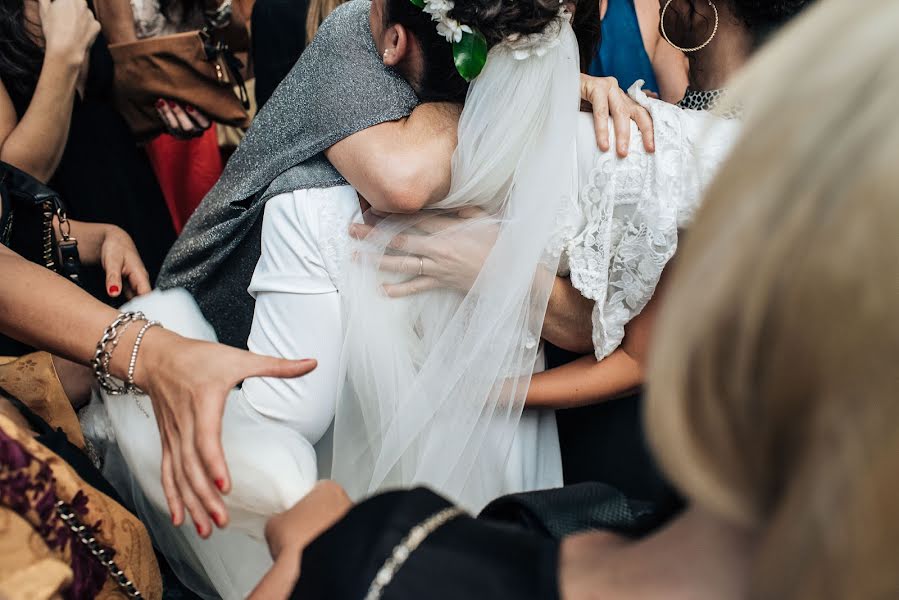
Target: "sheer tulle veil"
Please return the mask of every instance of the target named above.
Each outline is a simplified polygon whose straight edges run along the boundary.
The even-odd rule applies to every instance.
[[[510,491],[502,476],[522,411],[536,357],[547,303],[559,262],[559,224],[577,196],[576,121],[579,104],[578,47],[566,13],[562,12],[542,33],[503,42],[491,48],[483,72],[472,82],[458,126],[458,145],[452,161],[452,183],[449,195],[420,216],[392,216],[380,222],[366,239],[357,243],[340,276],[345,332],[342,361],[346,376],[336,409],[331,476],[344,485],[355,499],[386,488],[423,484],[433,488],[474,511],[493,498]],[[387,298],[383,291],[384,275],[376,268],[385,253],[399,253],[387,245],[398,234],[411,230],[418,234],[434,230],[422,221],[472,205],[483,210],[485,216],[467,220],[465,227],[490,226],[497,232],[495,244],[469,293],[435,290],[402,299]]]

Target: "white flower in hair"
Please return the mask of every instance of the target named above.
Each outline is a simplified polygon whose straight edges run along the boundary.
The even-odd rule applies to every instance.
[[[462,40],[463,33],[472,33],[472,29],[467,25],[460,24],[459,22],[454,19],[444,16],[437,25],[436,29],[439,35],[443,36],[449,43],[457,43]]]
[[[426,2],[423,11],[431,15],[433,21],[440,21],[444,19],[450,10],[454,9],[454,4],[453,0],[431,0]]]

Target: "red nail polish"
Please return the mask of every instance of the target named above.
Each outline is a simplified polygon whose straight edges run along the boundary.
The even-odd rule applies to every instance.
[[[176,526],[177,526],[177,523],[176,518],[174,514],[171,515],[172,524]]]
[[[193,113],[197,111],[196,110],[192,105],[185,105],[185,109],[189,112]]]
[[[115,285],[113,285],[109,287],[109,291],[111,294],[115,294],[119,292],[120,290],[119,286]]]
[[[214,482],[219,491],[223,492],[225,487],[225,483],[223,478],[218,478],[214,480]]]
[[[194,523],[197,532],[202,538],[204,534],[203,529],[200,524],[196,523]]]
[[[170,107],[170,108],[174,108],[178,105],[177,104],[175,101],[169,100],[167,101]]]
[[[222,516],[218,513],[216,512],[212,512],[211,514],[212,518],[215,523],[217,527],[221,528],[223,526],[224,520]]]
[[[156,108],[161,108],[165,106],[165,101],[162,99],[158,99],[155,104]]]

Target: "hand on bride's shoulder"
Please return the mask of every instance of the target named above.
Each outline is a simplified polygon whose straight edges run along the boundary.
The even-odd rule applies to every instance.
[[[631,120],[635,123],[642,135],[644,147],[647,152],[653,152],[655,147],[652,117],[648,111],[622,90],[614,77],[594,77],[582,74],[580,82],[581,100],[589,104],[594,117],[594,124],[598,146],[604,153],[610,149],[610,136],[608,122],[611,117],[615,134],[617,154],[623,158],[628,155],[631,136]]]
[[[307,374],[317,366],[314,360],[289,360],[264,356],[220,344],[189,339],[159,327],[147,331],[135,369],[134,382],[150,396],[159,427],[162,444],[162,482],[174,525],[182,525],[187,509],[199,534],[206,538],[212,531],[212,522],[219,527],[227,526],[228,516],[220,495],[228,493],[231,485],[221,441],[222,420],[226,401],[231,390],[245,379],[252,377],[296,378]]]

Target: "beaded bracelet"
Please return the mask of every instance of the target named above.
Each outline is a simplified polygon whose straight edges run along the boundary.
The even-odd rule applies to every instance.
[[[139,331],[134,343],[128,369],[126,382],[124,387],[132,394],[142,395],[144,392],[134,384],[134,373],[141,344],[144,336],[149,329],[153,327],[162,327],[160,321],[148,321]]]
[[[129,392],[126,386],[119,386],[110,374],[109,369],[112,353],[118,345],[121,336],[130,324],[136,321],[147,320],[143,312],[127,312],[121,314],[107,327],[98,343],[94,356],[90,363],[96,379],[101,387],[110,395],[121,395]]]

